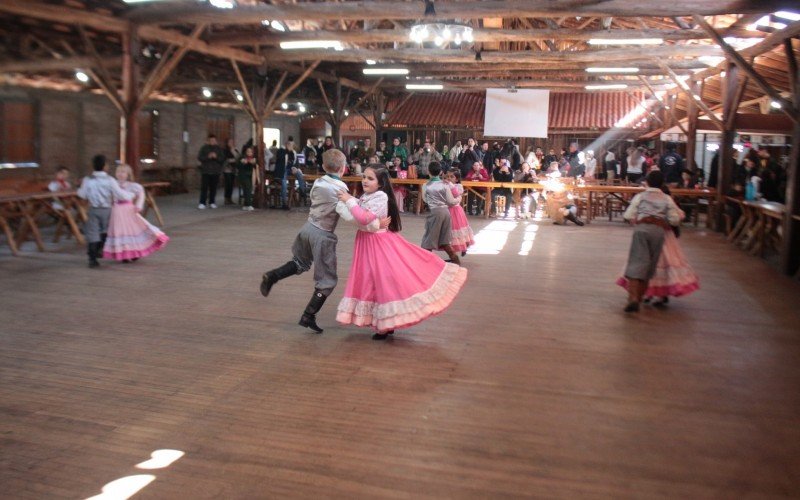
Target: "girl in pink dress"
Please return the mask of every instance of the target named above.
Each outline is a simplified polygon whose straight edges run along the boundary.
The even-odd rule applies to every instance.
[[[339,193],[339,200],[345,203],[359,230],[356,235],[353,260],[344,295],[338,307],[337,322],[372,328],[377,332],[371,338],[382,341],[396,329],[407,328],[443,311],[451,304],[467,279],[467,270],[455,264],[445,262],[438,256],[406,241],[400,234],[401,222],[388,171],[379,165],[366,168],[362,184],[364,193],[359,200],[344,192]],[[392,217],[388,230],[378,228],[376,221],[387,216]]]
[[[699,289],[699,280],[684,254],[673,230],[665,230],[665,236],[662,251],[658,261],[656,271],[653,277],[649,280],[647,288],[643,294],[645,302],[649,301],[653,305],[659,307],[667,304],[669,296],[677,297],[687,295]],[[622,275],[616,283],[627,290],[629,281]],[[680,210],[681,219],[685,216]]]
[[[474,245],[474,234],[469,224],[463,207],[460,204],[455,206],[450,207],[452,233],[451,246],[454,251],[461,252],[462,257],[466,255],[468,247]],[[449,171],[448,176],[451,186],[451,190],[454,197],[458,199],[462,198],[464,192],[464,188],[461,183],[461,174],[459,168],[454,168]]]
[[[135,195],[132,201],[117,200],[112,207],[107,238],[103,250],[103,257],[121,261],[127,263],[146,256],[164,247],[170,239],[161,230],[151,224],[138,213],[144,208],[145,195],[144,188],[139,184],[133,182],[133,175],[131,167],[123,164],[117,167],[115,174],[121,188]]]

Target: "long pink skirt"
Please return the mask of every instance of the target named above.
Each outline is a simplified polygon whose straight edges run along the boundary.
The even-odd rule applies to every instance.
[[[446,263],[438,256],[406,241],[400,234],[388,231],[375,233],[357,231],[353,260],[344,295],[338,307],[336,320],[340,323],[372,328],[376,331],[382,332],[409,327],[444,311],[456,297],[467,278],[467,269],[451,263]]]
[[[129,202],[119,202],[112,206],[107,237],[103,252],[104,258],[119,260],[141,258],[147,256],[164,247],[170,238],[156,227],[151,224],[138,213],[135,206]]]
[[[657,265],[656,273],[648,283],[648,287],[644,294],[645,297],[663,297],[672,296],[677,297],[689,294],[699,289],[699,278],[688,262],[677,239],[672,231],[665,231],[665,238],[662,252]],[[628,280],[622,275],[616,283],[627,290]]]
[[[470,226],[462,205],[457,205],[449,208],[451,216],[451,224],[452,230],[451,235],[451,245],[453,249],[458,252],[466,251],[469,246],[474,245],[474,233]]]

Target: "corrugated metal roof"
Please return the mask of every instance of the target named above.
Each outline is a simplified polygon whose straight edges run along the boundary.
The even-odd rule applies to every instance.
[[[355,113],[347,117],[342,123],[340,130],[344,133],[351,131],[368,131],[373,132],[374,130],[367,120],[359,114]]]
[[[482,128],[484,124],[485,94],[456,93],[416,94],[395,113],[390,113],[385,125],[393,128],[424,127]],[[636,102],[625,92],[594,92],[590,93],[550,93],[549,129],[610,129],[626,115],[637,108]],[[638,102],[644,99],[641,93],[633,93]]]

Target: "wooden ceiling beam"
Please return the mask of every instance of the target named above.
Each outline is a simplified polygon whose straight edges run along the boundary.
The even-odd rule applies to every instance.
[[[563,28],[557,29],[495,29],[473,28],[473,35],[475,42],[525,42],[545,40],[588,40],[594,38],[625,39],[654,38],[662,38],[666,40],[693,40],[710,38],[706,32],[698,29],[688,30],[662,29],[635,29],[593,30]],[[220,33],[208,36],[204,40],[210,44],[232,46],[275,45],[287,41],[337,40],[343,43],[382,43],[409,42],[410,29],[377,29],[368,31],[312,30],[277,33],[273,31],[266,31],[254,33]],[[724,31],[724,36],[735,36],[741,38],[763,38],[768,35],[762,32],[738,29]]]
[[[95,67],[96,62],[92,57],[86,56],[77,56],[73,57],[66,57],[59,59],[49,59],[6,62],[0,63],[0,73],[25,73],[55,71],[73,71],[77,69],[90,69]],[[119,67],[122,63],[121,56],[102,59],[103,63],[106,67]]]
[[[590,63],[625,62],[638,59],[653,58],[715,56],[723,56],[723,51],[716,46],[670,46],[605,49],[565,52],[482,52],[482,61],[476,61],[473,51],[459,50],[418,49],[378,50],[347,50],[337,51],[321,49],[295,50],[267,49],[261,53],[269,61],[319,60],[360,63],[366,59],[381,60],[389,60],[418,63],[422,62],[483,64],[502,62],[515,63],[519,62],[538,63],[558,62],[565,63],[583,62]]]
[[[689,86],[684,81],[679,79],[677,75],[664,63],[660,62],[664,70],[668,73],[670,77],[679,89],[700,108],[703,110],[706,115],[719,129],[721,131],[725,131],[725,125],[709,107],[701,99],[702,91],[695,94],[687,88]]]
[[[396,20],[414,20],[423,18],[431,20],[476,19],[491,17],[523,17],[556,18],[578,16],[624,16],[631,17],[640,16],[644,12],[650,16],[667,17],[697,14],[702,15],[765,13],[791,8],[796,3],[791,0],[761,0],[757,2],[742,0],[718,0],[711,2],[692,0],[641,0],[634,2],[627,0],[608,0],[601,2],[554,2],[550,0],[476,0],[463,2],[436,3],[435,15],[425,16],[423,2],[381,2],[377,1],[331,2],[320,3],[310,2],[275,5],[263,4],[241,5],[233,9],[218,9],[206,3],[155,3],[132,8],[127,17],[130,21],[145,24],[197,23],[202,22],[221,24],[257,24],[264,19],[287,20],[381,20],[389,18]]]

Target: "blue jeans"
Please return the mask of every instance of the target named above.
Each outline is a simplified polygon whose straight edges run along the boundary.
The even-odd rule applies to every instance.
[[[301,169],[297,168],[292,175],[291,168],[287,168],[284,172],[283,178],[281,180],[281,202],[283,206],[288,206],[288,189],[289,177],[293,175],[292,183],[295,179],[297,180],[299,189],[304,196],[306,192],[306,183],[304,179],[304,175]]]

